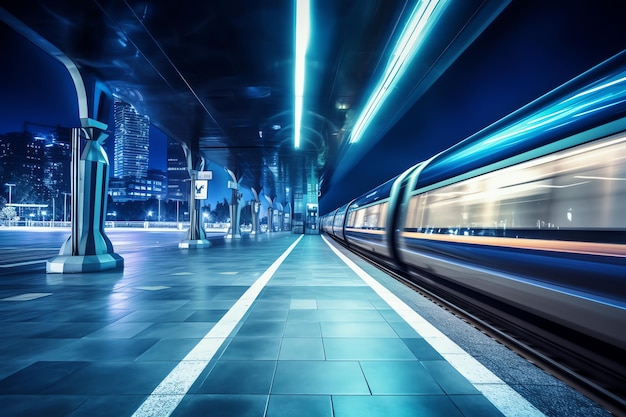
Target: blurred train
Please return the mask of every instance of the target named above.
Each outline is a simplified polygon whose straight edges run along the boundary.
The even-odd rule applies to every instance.
[[[396,177],[320,218],[322,230],[349,247],[398,271],[412,280],[450,295],[473,299],[477,306],[498,306],[511,317],[525,316],[527,322],[548,323],[569,332],[569,339],[588,338],[598,342],[597,349],[602,356],[608,347],[620,356],[626,348],[626,55],[624,51],[443,152],[410,168]]]

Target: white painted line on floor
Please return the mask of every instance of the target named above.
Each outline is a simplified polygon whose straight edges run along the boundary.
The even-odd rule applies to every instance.
[[[386,302],[417,332],[434,348],[460,373],[471,383],[497,408],[507,417],[546,417],[543,414],[518,393],[474,358],[446,336],[410,307],[347,257],[331,244],[326,237],[322,236],[325,242],[342,261],[347,265]]]
[[[172,288],[168,286],[139,286],[134,288],[147,291],[156,291]]]
[[[29,301],[52,295],[54,293],[25,293],[19,295],[8,297],[0,300],[1,301]]]
[[[23,266],[32,265],[42,263],[44,263],[48,260],[44,259],[43,260],[39,260],[27,261],[10,264],[4,264],[0,265],[0,268],[11,268]]]
[[[301,235],[253,284],[190,352],[179,363],[153,391],[131,417],[169,417],[182,400],[193,384],[211,360],[226,339],[244,316],[261,291],[274,274],[278,268],[301,240],[304,235]]]

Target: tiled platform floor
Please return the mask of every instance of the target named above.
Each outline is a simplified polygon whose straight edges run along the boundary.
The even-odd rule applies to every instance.
[[[213,338],[209,332],[221,325],[229,310],[263,273],[299,236],[279,233],[269,238],[237,242],[202,250],[161,249],[125,255],[125,271],[92,274],[50,275],[38,272],[3,276],[0,291],[0,395],[0,416],[125,416],[170,415],[167,405],[173,403],[172,416],[300,416],[304,417],[499,416],[504,415],[334,253],[319,236],[304,236],[249,306],[241,322],[234,324],[232,333]],[[150,395],[190,351],[208,340],[217,352],[195,363],[197,374],[183,373],[190,387],[181,394],[181,381],[175,381],[159,395]],[[389,278],[383,278],[384,284],[410,301],[414,309],[429,303]],[[537,389],[537,383],[564,389],[543,374],[517,391]],[[606,415],[583,398],[573,407],[588,407],[586,415]],[[533,401],[549,415],[552,408],[542,405],[543,397],[537,392]],[[517,414],[508,409],[507,415],[543,415],[531,407]],[[378,278],[382,274],[361,262],[356,262]],[[154,408],[140,408],[148,398]],[[474,346],[493,346],[483,340]]]

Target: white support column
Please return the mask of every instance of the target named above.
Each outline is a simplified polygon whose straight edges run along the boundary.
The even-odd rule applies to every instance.
[[[239,204],[238,204],[240,195],[239,192],[239,183],[234,172],[228,169],[229,168],[224,168],[231,178],[228,182],[228,188],[231,189],[231,200],[229,208],[230,214],[230,226],[227,234],[225,239],[241,239],[240,227],[239,222]]]
[[[74,128],[72,135],[72,196],[71,200],[72,208],[72,233],[61,249],[58,256],[47,261],[46,269],[48,273],[71,273],[94,272],[106,270],[123,268],[124,261],[122,257],[114,252],[112,244],[106,234],[104,229],[108,191],[108,174],[109,162],[102,145],[107,136],[104,132],[107,125],[92,119],[82,119],[83,129]],[[80,147],[80,134],[81,130],[86,136],[87,141],[81,156],[77,158]]]
[[[190,174],[190,192],[189,201],[190,225],[185,239],[179,243],[178,247],[182,249],[189,249],[206,248],[211,247],[211,243],[207,238],[200,214],[197,206],[198,202],[196,198],[197,188],[196,180],[198,175],[198,171],[202,171],[204,167],[204,160],[201,159],[199,170],[195,170],[193,164],[194,159],[191,151],[185,148],[187,156],[188,167]]]

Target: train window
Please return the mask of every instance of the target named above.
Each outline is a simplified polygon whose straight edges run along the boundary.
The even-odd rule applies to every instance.
[[[376,204],[356,209],[350,212],[346,226],[350,228],[368,229],[372,229],[376,230],[380,229],[384,229],[387,215],[388,202],[384,202],[382,203]]]
[[[626,136],[622,134],[605,140],[593,142],[433,190],[412,196],[405,224],[405,230],[427,233],[439,233],[465,235],[517,236],[524,235],[524,231],[551,230],[626,230],[626,219],[622,209],[626,204]]]

